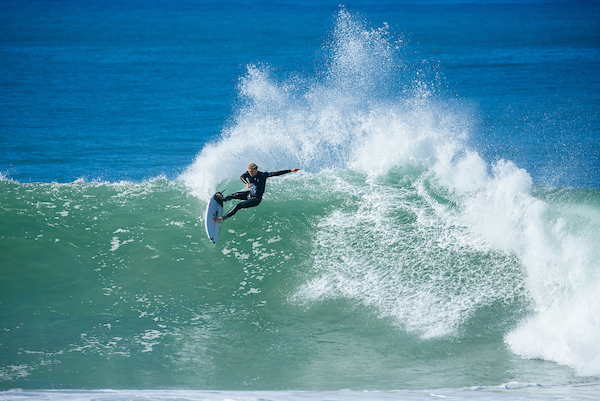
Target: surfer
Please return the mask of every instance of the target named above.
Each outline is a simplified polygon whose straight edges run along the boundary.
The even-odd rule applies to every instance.
[[[222,217],[212,217],[215,222],[220,223],[226,219],[231,217],[241,209],[255,207],[261,202],[265,189],[266,179],[272,177],[298,171],[298,168],[273,172],[259,172],[256,163],[250,163],[248,166],[247,171],[240,176],[240,178],[250,190],[237,192],[224,197],[220,192],[215,195],[224,202],[235,199],[243,200],[243,202],[238,203],[228,214]]]

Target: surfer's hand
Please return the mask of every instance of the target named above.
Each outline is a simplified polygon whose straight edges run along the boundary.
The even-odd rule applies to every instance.
[[[301,169],[296,168],[289,170],[292,172],[296,172],[300,170]]]

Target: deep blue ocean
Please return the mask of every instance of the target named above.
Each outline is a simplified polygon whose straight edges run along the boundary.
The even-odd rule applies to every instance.
[[[359,0],[342,4],[336,1],[66,0],[0,0],[0,400],[139,400],[323,400],[524,399],[529,400],[596,399],[600,397],[600,5],[598,1]],[[266,172],[300,167],[300,172],[269,179],[263,203],[224,222],[218,244],[212,245],[203,228],[207,201],[216,190],[231,193],[245,188],[239,178],[250,161]]]

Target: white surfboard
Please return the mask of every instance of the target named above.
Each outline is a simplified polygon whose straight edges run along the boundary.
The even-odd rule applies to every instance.
[[[217,198],[215,193],[211,198],[207,207],[206,214],[206,231],[209,238],[212,242],[216,244],[220,233],[221,223],[216,223],[213,219],[213,217],[221,217],[223,214],[223,204],[221,200]]]

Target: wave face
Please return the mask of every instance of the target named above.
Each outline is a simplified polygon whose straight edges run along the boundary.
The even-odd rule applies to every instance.
[[[508,160],[487,163],[469,141],[474,124],[470,111],[440,94],[436,71],[416,68],[402,58],[407,48],[385,28],[374,29],[342,9],[324,51],[327,55],[316,77],[276,79],[268,67],[251,65],[238,85],[243,102],[221,137],[204,147],[192,165],[176,180],[158,179],[141,183],[20,184],[3,178],[0,213],[2,343],[1,388],[99,388],[310,389],[314,390],[448,388],[516,382],[533,383],[550,380],[563,383],[600,375],[600,303],[594,295],[599,289],[600,191],[596,189],[558,189],[534,185],[529,174]],[[298,167],[302,172],[269,179],[264,202],[226,221],[216,248],[204,235],[203,216],[207,198],[217,189],[229,193],[243,188],[237,178],[253,160],[263,172]]]

